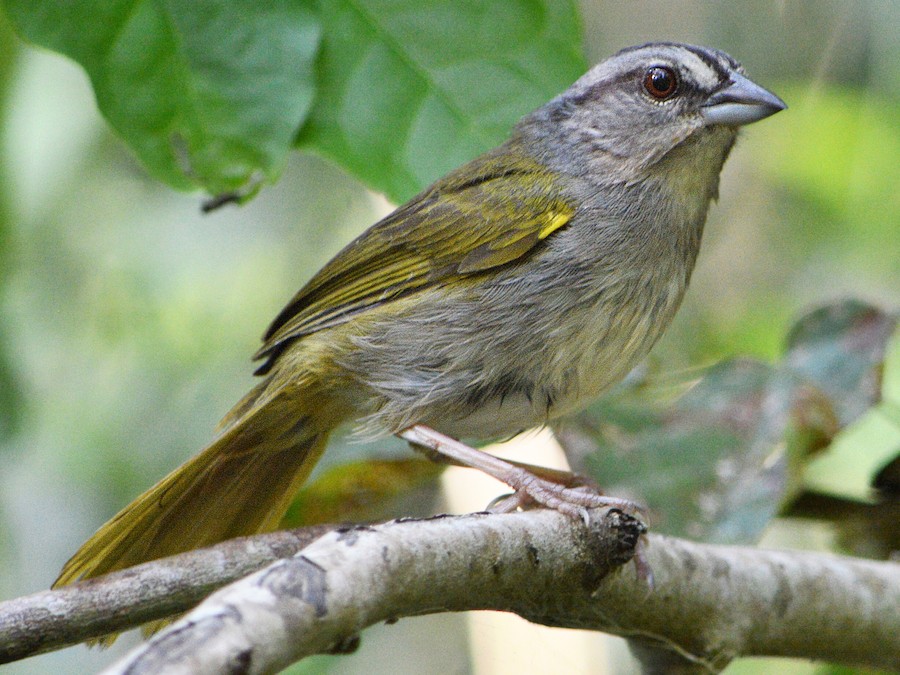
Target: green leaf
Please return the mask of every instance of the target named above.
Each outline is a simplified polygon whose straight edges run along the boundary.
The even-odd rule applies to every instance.
[[[316,467],[310,479],[297,494],[282,522],[282,527],[294,527],[329,522],[369,522],[402,516],[430,514],[438,489],[437,479],[446,466],[425,459],[410,448],[409,444],[394,436],[362,442],[352,434],[352,426],[337,429],[330,440],[328,450]]]
[[[333,466],[319,473],[317,478],[301,489],[282,521],[281,527],[296,527],[320,523],[365,522],[381,520],[401,516],[430,514],[437,491],[437,480],[445,466],[420,458],[412,457],[405,459],[362,460]]]
[[[319,92],[312,113],[297,139],[299,146],[323,153],[396,202],[403,201],[446,172],[504,139],[517,119],[562,91],[585,71],[576,5],[568,0],[504,0],[487,4],[470,0],[433,0],[425,3],[406,0],[339,0],[320,4],[323,35],[321,58],[317,61]]]
[[[900,419],[893,396],[897,376],[895,360],[897,321],[894,316],[862,302],[849,300],[820,307],[800,319],[791,329],[784,359],[774,366],[742,359],[713,366],[674,402],[654,400],[647,387],[633,382],[607,395],[582,414],[556,430],[573,466],[595,478],[608,492],[645,502],[654,513],[654,526],[663,532],[734,543],[755,541],[768,521],[804,489],[859,501],[872,498],[872,478],[897,457],[900,446]],[[881,477],[885,490],[894,484],[893,473]]]
[[[742,359],[715,365],[673,403],[650,401],[640,387],[625,388],[611,394],[556,431],[572,462],[575,450],[577,469],[584,470],[610,494],[629,496],[650,506],[654,530],[724,543],[745,543],[757,540],[768,522],[799,488],[799,459],[818,447],[834,432],[833,410],[820,393],[795,376],[754,360]]]
[[[842,426],[851,423],[880,400],[882,371],[889,340],[897,325],[895,317],[877,308],[855,300],[848,300],[828,305],[812,311],[797,322],[789,334],[784,366],[811,380],[831,398]]]
[[[155,177],[181,189],[200,187],[213,194],[252,188],[260,178],[273,178],[283,165],[293,137],[310,108],[314,94],[313,63],[321,32],[310,3],[282,0],[268,2],[199,0],[195,2],[132,0],[89,0],[57,3],[3,0],[4,6],[19,33],[32,42],[70,56],[84,67],[92,82],[100,110]]]
[[[842,401],[866,400],[872,408],[852,417],[853,422],[841,431],[826,452],[812,461],[806,472],[805,483],[811,491],[861,502],[877,503],[880,499],[872,488],[875,477],[900,456],[900,408],[895,397],[900,337],[895,318],[867,307],[867,311],[856,311],[857,318],[867,314],[867,320],[843,326],[843,332],[832,334],[830,342],[825,335],[819,341],[819,377],[834,388],[839,388]],[[856,349],[834,352],[839,339],[845,344],[850,340]],[[883,473],[880,481],[886,485],[896,480]],[[827,365],[832,361],[841,367],[839,372]],[[848,371],[857,375],[855,380],[847,377]],[[889,332],[893,327],[895,333],[891,340]],[[861,349],[862,345],[869,345],[869,350]],[[859,335],[863,330],[867,340]]]

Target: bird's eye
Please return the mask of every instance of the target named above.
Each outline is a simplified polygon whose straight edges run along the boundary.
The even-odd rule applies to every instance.
[[[658,100],[665,100],[671,97],[676,92],[678,84],[675,72],[667,67],[655,66],[648,69],[644,77],[643,85],[648,94]]]

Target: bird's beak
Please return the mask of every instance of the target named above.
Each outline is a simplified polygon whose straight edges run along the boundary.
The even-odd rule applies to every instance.
[[[729,84],[711,96],[701,109],[701,113],[707,124],[718,124],[732,126],[740,126],[761,120],[786,108],[786,104],[776,95],[756,84],[747,78],[735,72],[731,76]]]

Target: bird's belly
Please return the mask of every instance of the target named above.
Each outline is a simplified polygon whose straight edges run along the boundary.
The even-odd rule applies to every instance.
[[[675,282],[651,283],[638,279],[620,286],[605,285],[601,292],[581,296],[563,289],[543,289],[548,295],[537,304],[528,297],[483,297],[476,305],[465,299],[449,309],[446,298],[424,308],[421,303],[409,317],[392,316],[390,322],[370,327],[364,340],[355,342],[351,360],[344,358],[344,370],[355,373],[363,386],[354,389],[360,399],[351,406],[360,412],[359,433],[365,436],[392,433],[421,422],[456,438],[488,440],[510,436],[580,409],[621,379],[646,354],[673,314],[684,285]],[[448,322],[447,316],[471,318]]]
[[[549,419],[546,403],[540,404],[523,393],[515,393],[505,396],[497,396],[486,400],[463,417],[449,419],[445,417],[428,420],[428,425],[454,438],[467,439],[499,439],[511,436],[519,432],[545,424]]]

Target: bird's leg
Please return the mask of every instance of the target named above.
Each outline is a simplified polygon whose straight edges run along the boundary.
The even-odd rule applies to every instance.
[[[586,476],[574,472],[531,464],[507,458],[503,460],[509,464],[522,469],[539,477],[569,488],[584,487],[600,493],[600,488],[593,480]],[[469,464],[441,453],[440,450],[410,440],[410,445],[417,451],[424,455],[431,461],[436,463],[471,468]],[[402,433],[397,436],[403,437]]]
[[[512,463],[471,447],[421,424],[416,424],[398,433],[399,437],[422,449],[430,456],[435,454],[450,463],[477,469],[510,486],[516,493],[494,505],[495,510],[508,511],[533,503],[557,510],[571,517],[587,521],[587,510],[592,508],[613,507],[629,513],[642,513],[643,509],[637,504],[629,500],[603,495],[583,485],[578,485],[577,477],[572,473],[539,468]]]
[[[508,463],[517,467],[525,470],[539,477],[564,486],[570,488],[585,488],[603,494],[599,486],[589,477],[567,470],[551,468],[518,461],[511,459],[505,459]]]
[[[396,434],[434,461],[478,469],[513,488],[514,494],[497,498],[488,509],[497,512],[510,512],[535,503],[589,523],[588,508],[613,507],[631,514],[645,515],[643,507],[629,500],[601,495],[585,478],[573,473],[504,460],[474,448],[421,424],[416,424]],[[636,544],[633,561],[638,578],[643,580],[651,590],[654,586],[653,574],[644,554],[644,543],[642,537]]]

